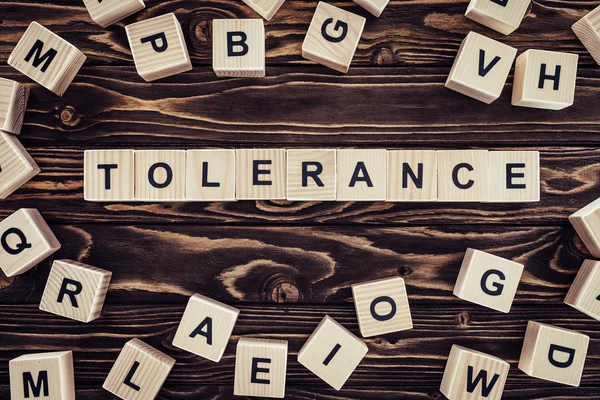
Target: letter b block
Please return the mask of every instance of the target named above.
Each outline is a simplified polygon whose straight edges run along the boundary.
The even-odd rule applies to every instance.
[[[134,201],[134,150],[86,150],[84,153],[84,197],[86,201]]]
[[[235,367],[234,392],[234,396],[256,396],[272,398],[284,398],[285,394],[288,342],[280,340],[272,340],[248,338],[240,338],[237,347]]]
[[[264,24],[262,19],[214,19],[213,24],[213,70],[218,77],[265,77],[265,39]]]
[[[600,262],[593,260],[585,260],[578,273],[564,301],[567,304],[599,321],[600,321]]]
[[[73,360],[71,351],[64,351],[60,352],[53,352],[23,355],[9,362],[10,387],[11,400],[45,399],[48,400],[75,400],[75,393]]]

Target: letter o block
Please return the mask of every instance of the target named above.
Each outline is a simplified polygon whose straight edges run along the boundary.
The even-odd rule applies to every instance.
[[[73,359],[71,351],[63,351],[59,352],[51,352],[25,355],[9,361],[10,388],[11,400],[47,399],[50,400],[75,400],[75,393]]]
[[[264,23],[262,19],[214,19],[213,24],[213,70],[218,77],[265,77],[265,38]]]
[[[182,201],[186,199],[186,150],[135,150],[135,199],[141,201]]]
[[[283,340],[253,339],[255,338],[240,338],[237,347],[235,367],[234,396],[256,396],[272,398],[284,398],[285,394],[288,342]]]

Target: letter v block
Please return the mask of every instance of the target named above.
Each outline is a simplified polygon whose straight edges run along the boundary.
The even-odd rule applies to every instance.
[[[263,19],[214,19],[213,24],[213,70],[218,77],[265,77],[265,35]]]
[[[84,199],[87,201],[131,201],[135,199],[134,190],[134,150],[86,150],[84,153]]]
[[[593,260],[585,260],[568,292],[564,302],[569,305],[597,320],[600,321],[600,262]]]
[[[75,392],[73,359],[71,351],[62,351],[60,352],[51,352],[25,355],[9,361],[10,389],[10,396],[11,400],[45,399],[52,400],[75,400]]]
[[[99,25],[104,28],[113,24],[145,8],[145,4],[143,0],[84,0],[84,3],[92,19]]]
[[[15,136],[0,131],[0,199],[6,198],[36,175],[40,172],[40,168]]]
[[[465,16],[470,19],[497,31],[505,35],[509,34],[516,30],[520,25],[530,4],[530,0],[471,0],[467,9]]]
[[[285,394],[288,342],[284,340],[276,340],[245,338],[240,338],[237,347],[235,366],[234,391],[234,396],[255,396],[273,398],[284,398]]]
[[[21,130],[28,99],[29,95],[29,88],[14,81],[8,79],[0,78],[0,129],[3,131],[18,135]]]

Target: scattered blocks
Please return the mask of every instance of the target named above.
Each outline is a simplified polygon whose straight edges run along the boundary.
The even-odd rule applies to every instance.
[[[286,199],[286,149],[238,149],[236,152],[236,197],[240,200],[255,200]]]
[[[143,201],[183,201],[186,197],[186,150],[142,150],[140,151],[135,151],[135,199]]]
[[[585,260],[568,292],[564,302],[578,310],[595,319],[600,321],[600,261],[590,260]]]
[[[213,70],[218,77],[265,77],[265,35],[263,19],[214,19],[213,24]]]
[[[577,36],[590,54],[596,62],[596,63],[600,65],[600,5],[582,18],[572,26],[572,30]]]
[[[329,149],[315,150],[311,149],[301,150],[291,149],[287,151],[287,199],[293,201],[299,201],[336,200],[336,149]]]
[[[540,164],[538,151],[491,151],[489,154],[489,160],[490,176],[494,177],[494,182],[490,186],[488,202],[536,202],[540,200]]]
[[[25,112],[29,95],[29,88],[14,81],[8,79],[0,78],[0,130],[17,135],[19,134],[21,130]]]
[[[389,0],[354,0],[355,4],[356,3],[368,11],[376,17],[379,17],[389,2]]]
[[[269,21],[280,8],[283,4],[285,0],[243,0],[245,4],[246,4],[259,14],[260,16]]]
[[[600,257],[600,198],[599,198],[576,212],[569,217],[569,220],[579,236],[584,243],[590,253],[595,257]]]
[[[134,184],[134,150],[86,150],[84,153],[84,199],[88,201],[131,201],[135,199]]]
[[[73,359],[71,351],[62,351],[60,352],[51,352],[25,355],[9,361],[10,389],[10,396],[11,400],[25,400],[35,398],[42,399],[71,400],[75,400],[75,392]]]
[[[84,3],[93,21],[104,28],[109,26],[145,8],[144,0],[84,0]]]
[[[489,183],[488,150],[443,150],[438,152],[438,201],[476,202],[487,201],[489,194]]]
[[[385,150],[376,149],[370,150],[340,149],[337,153],[337,201],[366,201],[385,200],[387,189],[387,155]]]
[[[433,201],[437,200],[437,152],[433,150],[391,150],[387,152],[387,201]]]
[[[16,137],[8,133],[0,132],[0,199],[6,198],[36,175],[41,171],[37,164],[21,144]]]
[[[235,186],[235,150],[187,150],[186,175],[186,196],[187,200],[203,201],[236,201]]]
[[[516,30],[520,25],[526,13],[531,0],[471,0],[467,9],[465,16],[470,19],[505,35],[509,34]]]
[[[235,367],[234,392],[234,396],[256,396],[272,398],[284,398],[285,392],[288,342],[283,340],[274,340],[247,338],[240,338],[237,347]]]

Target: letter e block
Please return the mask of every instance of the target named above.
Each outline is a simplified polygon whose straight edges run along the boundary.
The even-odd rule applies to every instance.
[[[489,162],[490,173],[493,179],[489,184],[490,188],[490,193],[489,202],[535,202],[540,200],[540,164],[538,151],[493,151],[489,153],[490,164]]]
[[[432,150],[393,150],[387,152],[387,201],[437,201],[437,152]]]
[[[131,201],[135,199],[134,186],[134,150],[86,150],[84,153],[84,199],[87,201]]]
[[[23,121],[29,95],[29,88],[14,81],[8,79],[0,78],[0,129],[4,131],[17,135],[20,133]]]
[[[600,258],[600,198],[599,198],[576,212],[569,217],[569,220],[579,236],[584,243],[590,253],[595,257]]]
[[[236,152],[236,196],[238,200],[281,200],[286,199],[286,149],[238,149]]]
[[[381,201],[386,199],[387,189],[387,152],[383,149],[367,149],[363,150],[351,149],[339,149],[337,153],[337,201]]]
[[[480,202],[487,201],[489,197],[489,152],[486,150],[444,150],[438,152],[438,201],[471,202]]]
[[[262,17],[268,21],[270,20],[283,4],[285,0],[243,0],[245,4],[246,4],[259,14]]]
[[[142,150],[140,151],[135,151],[135,199],[143,201],[181,201],[186,199],[186,150]]]
[[[145,8],[144,0],[84,0],[84,3],[93,21],[104,28],[113,24]]]
[[[465,16],[470,19],[505,35],[510,34],[520,26],[531,0],[471,0],[467,9]]]
[[[40,172],[40,168],[15,136],[0,131],[0,199],[6,198]]]
[[[596,63],[600,65],[600,6],[597,7],[573,25],[572,24],[572,29],[590,54],[596,62]]]
[[[600,321],[600,262],[593,260],[585,260],[580,269],[574,281],[569,290],[564,302],[569,305],[597,320]]]
[[[62,351],[60,352],[51,352],[25,355],[9,361],[10,389],[10,400],[44,399],[53,400],[75,400],[75,392],[73,359],[71,351]]]
[[[187,150],[186,173],[186,194],[187,200],[200,201],[235,201],[235,150],[212,149],[210,150]]]
[[[265,77],[265,40],[264,23],[262,19],[214,19],[213,24],[213,70],[218,77]]]
[[[354,2],[364,8],[376,17],[379,17],[389,2],[389,0],[354,0]]]
[[[312,150],[287,150],[287,199],[291,201],[310,201],[315,200],[332,201],[336,199],[336,150],[332,149]]]
[[[234,393],[235,396],[256,396],[272,398],[284,398],[285,394],[288,342],[283,340],[274,340],[247,338],[240,338],[237,346],[237,350],[235,366]]]

